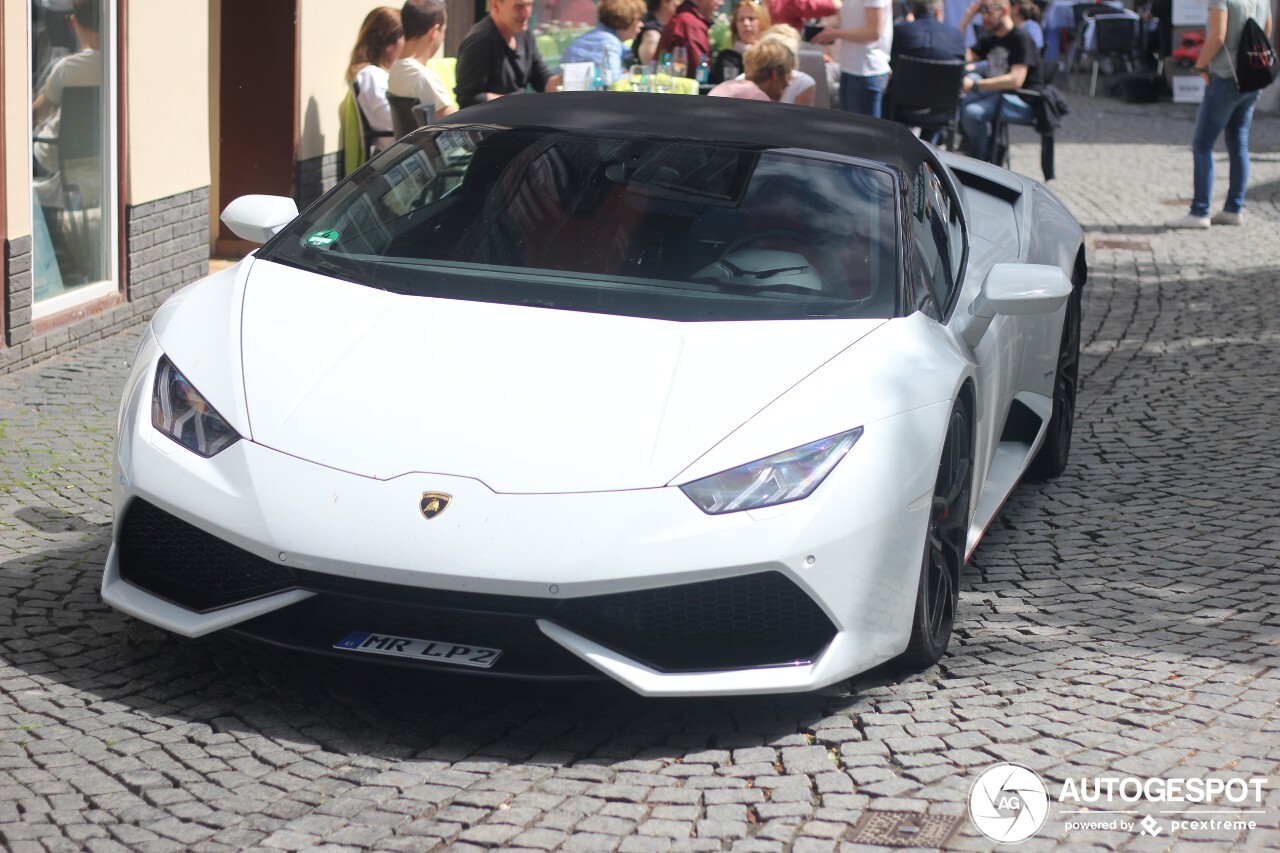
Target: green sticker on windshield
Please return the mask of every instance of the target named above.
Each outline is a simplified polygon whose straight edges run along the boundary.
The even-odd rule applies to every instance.
[[[321,249],[328,249],[339,239],[340,233],[335,230],[323,230],[314,233],[309,236],[306,241],[309,246]]]

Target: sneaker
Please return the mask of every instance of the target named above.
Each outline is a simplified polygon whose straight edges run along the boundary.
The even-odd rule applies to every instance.
[[[1231,212],[1224,210],[1213,215],[1210,221],[1215,225],[1219,225],[1238,226],[1242,224],[1243,218],[1243,211],[1235,212]]]
[[[1197,216],[1189,213],[1183,216],[1166,223],[1166,228],[1177,229],[1206,229],[1210,227],[1211,219],[1209,216]]]

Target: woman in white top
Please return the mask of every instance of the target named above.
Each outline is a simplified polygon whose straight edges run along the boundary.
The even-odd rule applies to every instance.
[[[779,102],[809,106],[813,105],[816,92],[816,82],[814,78],[797,67],[792,72],[788,84]],[[799,32],[793,27],[787,24],[778,24],[765,29],[762,38],[778,40],[790,49],[798,62],[801,42]]]
[[[346,77],[348,83],[356,82],[358,90],[357,101],[367,127],[372,131],[392,131],[391,111],[386,97],[390,68],[399,57],[405,41],[399,11],[390,7],[378,7],[369,12],[362,25],[356,45],[353,49]],[[375,139],[375,146],[380,150],[387,148],[394,142],[394,135],[389,135]]]
[[[840,40],[839,58],[841,67],[840,90],[840,105],[843,110],[880,118],[883,97],[889,78],[889,60],[893,29],[891,0],[845,0],[840,12],[840,24],[838,28],[827,27],[812,38],[813,43],[826,46]]]

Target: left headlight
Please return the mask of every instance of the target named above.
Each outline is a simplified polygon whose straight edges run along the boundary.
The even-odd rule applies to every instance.
[[[862,435],[863,429],[859,428],[826,438],[680,486],[681,490],[706,514],[720,514],[766,507],[802,499],[811,494]]]
[[[186,448],[206,458],[212,457],[239,439],[239,435],[203,397],[166,356],[162,356],[157,366],[152,405],[152,425]]]

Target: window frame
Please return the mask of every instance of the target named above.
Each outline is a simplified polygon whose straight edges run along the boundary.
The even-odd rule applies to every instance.
[[[123,1],[102,0],[100,28],[100,49],[103,79],[101,137],[103,173],[99,201],[103,272],[105,277],[43,299],[36,300],[34,277],[31,286],[31,319],[38,329],[52,321],[56,326],[59,316],[120,295],[124,274],[122,262],[123,205],[123,166],[121,156],[121,139],[123,122],[121,89]],[[34,180],[27,180],[27,203],[31,212],[33,237],[32,252],[33,268],[36,260],[35,217],[42,214],[37,208]],[[28,175],[34,175],[34,126],[28,117],[27,151]],[[27,86],[30,99],[35,100],[37,76],[34,68],[28,68]],[[29,5],[27,15],[28,33],[35,27]]]

